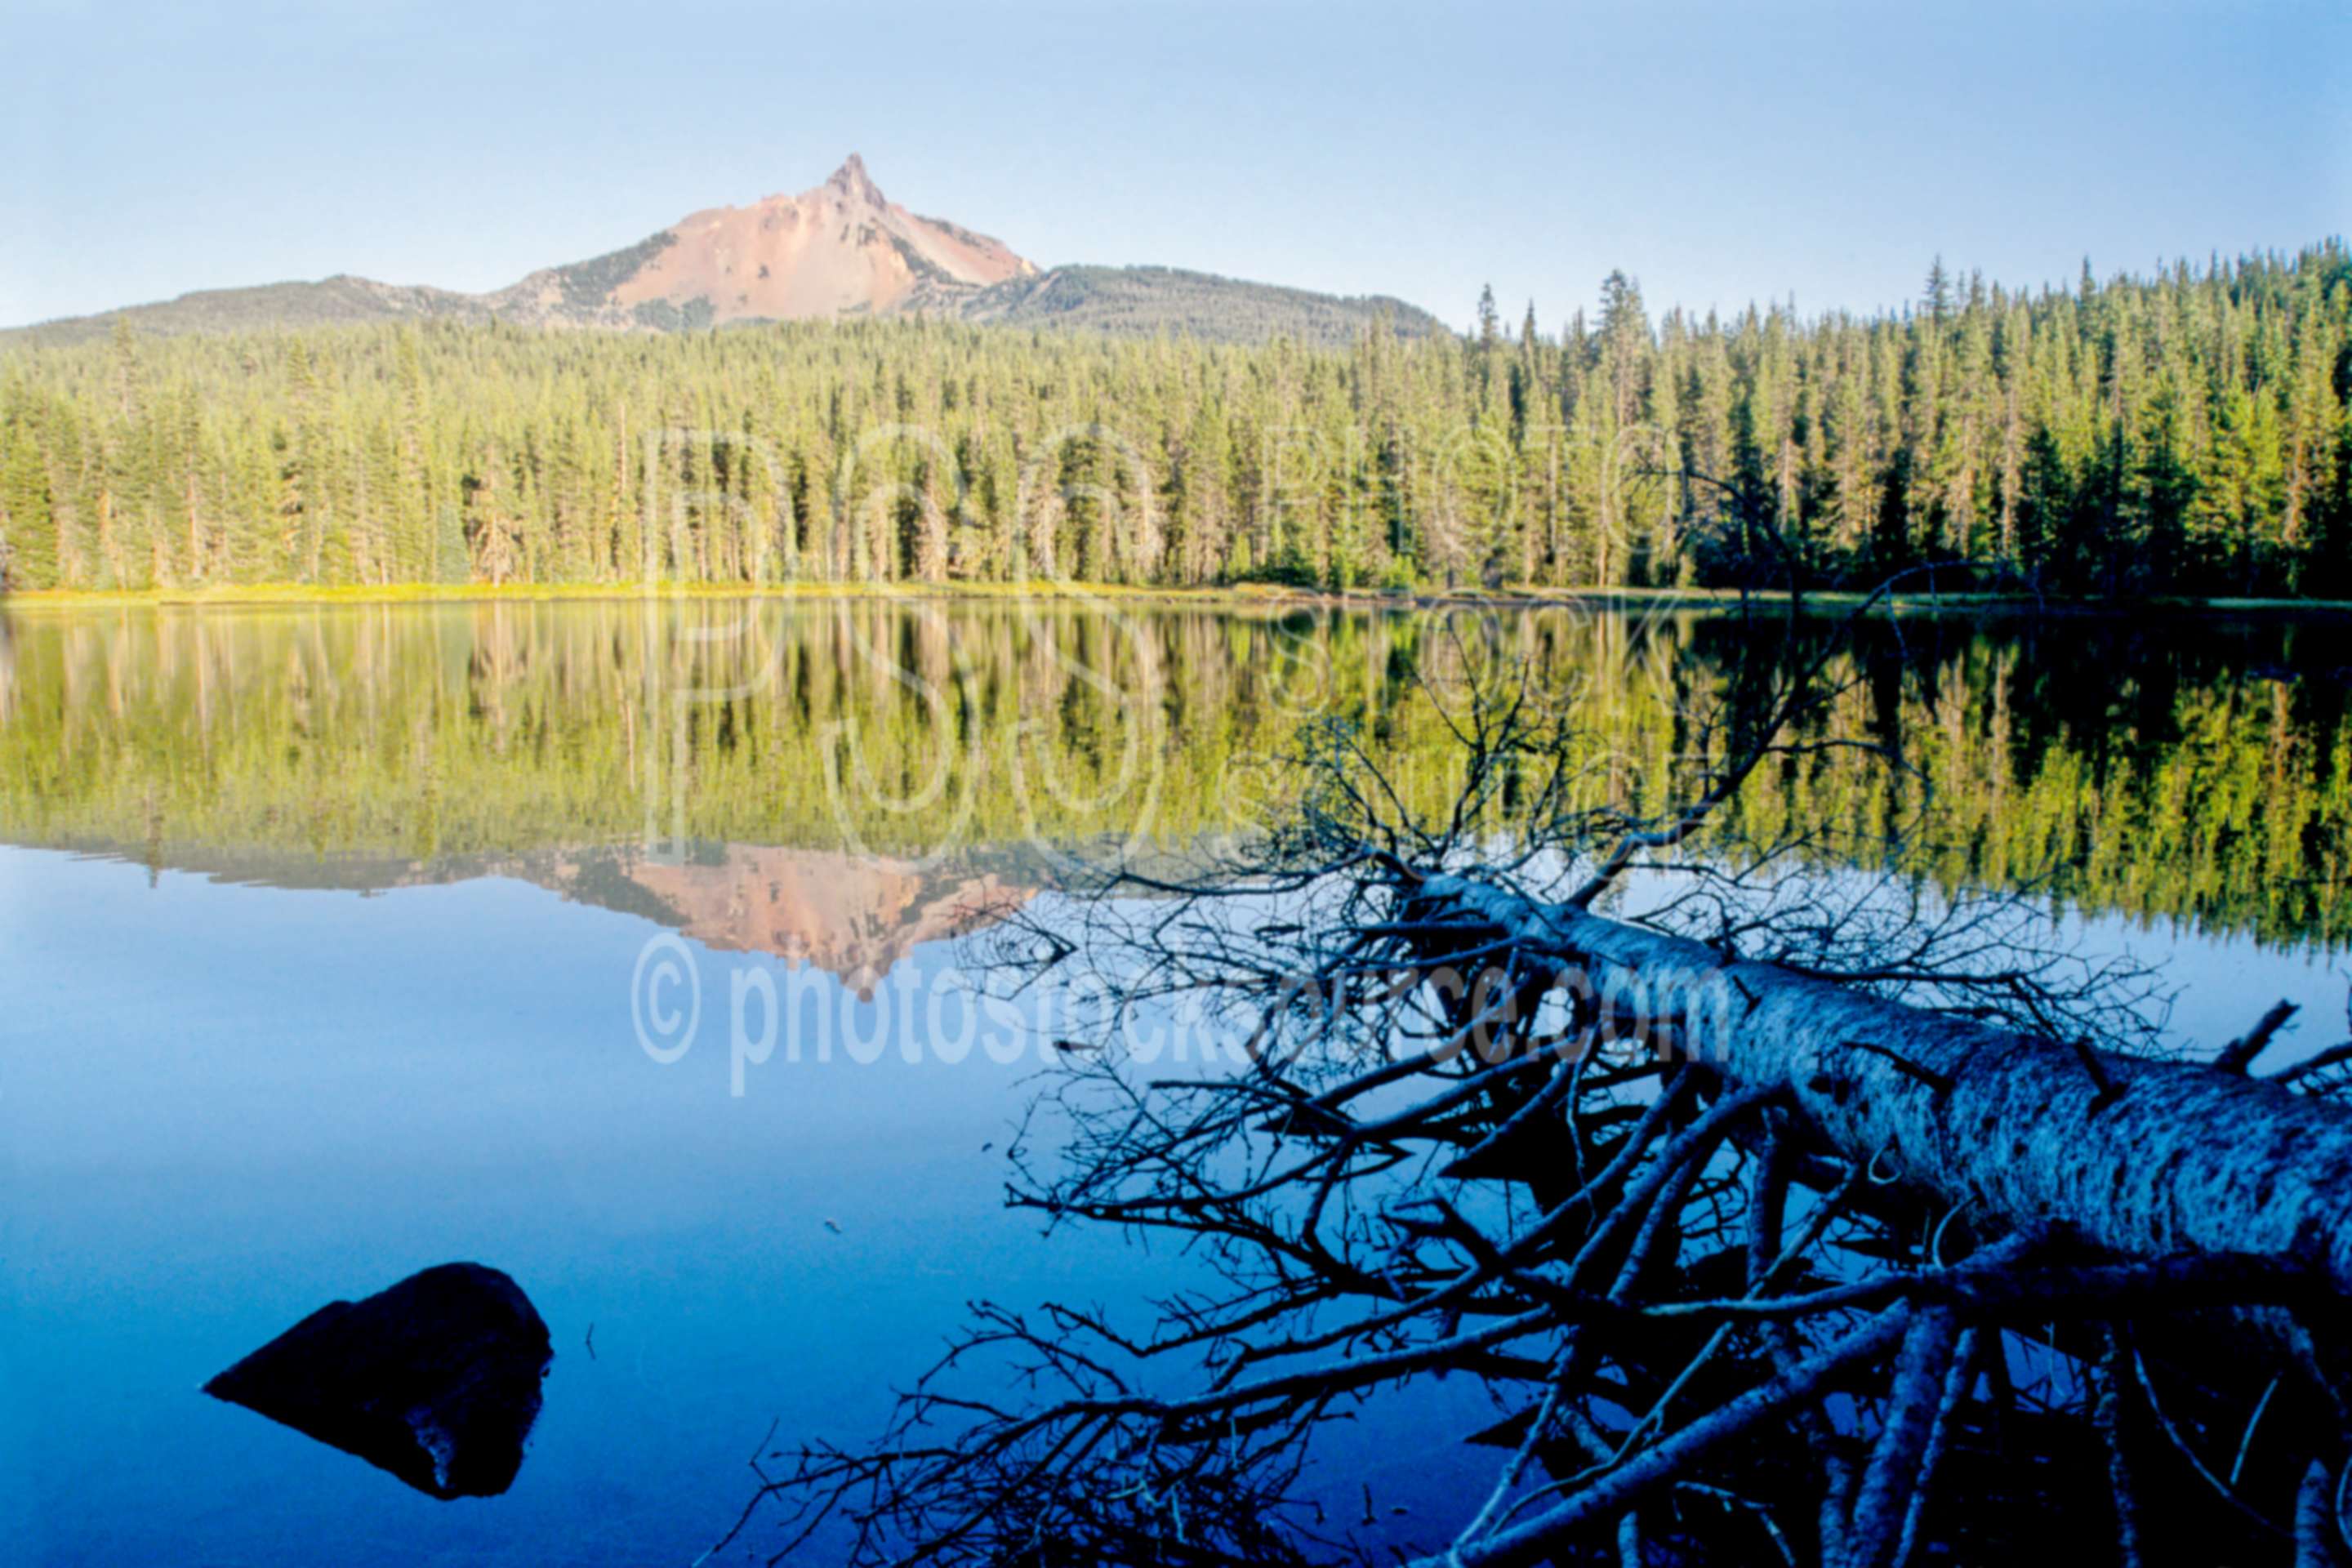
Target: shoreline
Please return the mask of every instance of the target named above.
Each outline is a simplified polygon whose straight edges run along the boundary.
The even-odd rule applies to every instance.
[[[1143,586],[1044,580],[1012,584],[958,582],[919,584],[801,583],[763,584],[263,584],[180,588],[26,590],[0,595],[0,612],[108,608],[247,608],[485,603],[623,602],[763,599],[823,602],[848,600],[975,602],[1049,599],[1221,609],[1425,610],[1464,608],[1522,610],[1615,605],[1710,610],[1738,607],[1744,595],[1733,589],[1538,586],[1340,592],[1266,585]],[[2352,601],[2223,596],[2200,597],[2074,598],[2002,592],[1921,592],[1892,594],[1881,608],[1913,613],[1971,612],[2109,616],[2136,614],[2352,616]],[[1861,605],[1870,595],[1847,590],[1808,592],[1804,605],[1830,611]],[[1789,603],[1789,594],[1773,588],[1746,595],[1750,601],[1778,606]]]

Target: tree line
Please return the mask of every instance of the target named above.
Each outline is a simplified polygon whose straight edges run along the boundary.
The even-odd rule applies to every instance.
[[[783,323],[691,333],[621,335],[449,322],[158,339],[118,323],[110,341],[0,357],[0,543],[11,588],[123,589],[227,584],[1079,582],[1182,585],[1265,580],[1338,589],[1468,585],[1653,586],[1852,584],[1925,563],[1968,562],[1985,580],[2072,594],[2352,595],[2352,258],[2335,240],[2291,257],[2254,256],[2025,293],[1933,268],[1918,301],[1895,313],[1801,318],[1790,305],[1653,320],[1632,279],[1612,273],[1596,311],[1541,331],[1532,304],[1512,330],[1486,294],[1468,335],[1412,339],[1371,330],[1349,348],[1125,339],[929,321]]]

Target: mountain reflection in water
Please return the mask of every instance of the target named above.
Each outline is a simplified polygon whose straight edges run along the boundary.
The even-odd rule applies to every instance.
[[[236,885],[374,893],[494,877],[529,882],[582,904],[639,917],[679,931],[713,951],[765,954],[828,973],[864,1001],[920,944],[962,937],[1001,919],[1035,896],[1045,870],[1012,852],[989,857],[995,868],[982,869],[972,855],[934,863],[772,846],[693,842],[676,854],[630,846],[549,850],[511,857],[472,856],[421,861],[357,858],[326,860],[263,853],[177,855],[155,868],[195,873]],[[139,846],[82,845],[82,853],[137,862],[144,858]]]
[[[1034,895],[1035,888],[1017,885],[996,872],[935,868],[890,858],[859,859],[836,852],[744,845],[697,846],[684,860],[658,860],[631,849],[592,851],[535,862],[515,872],[578,901],[641,913],[719,951],[767,953],[828,972],[865,1000],[919,944],[962,936],[997,920]]]

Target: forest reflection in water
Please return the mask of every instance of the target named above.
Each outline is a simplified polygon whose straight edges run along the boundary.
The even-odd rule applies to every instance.
[[[1146,1300],[1171,1288],[1170,1258],[1109,1236],[1039,1235],[1002,1204],[1010,1132],[1038,1057],[849,1047],[913,1027],[902,996],[946,994],[965,978],[952,936],[1053,882],[1075,854],[1160,855],[1263,823],[1289,804],[1263,760],[1320,718],[1346,719],[1414,805],[1450,803],[1460,758],[1412,679],[1525,659],[1596,741],[1589,798],[1640,810],[1667,797],[1706,702],[1791,656],[1791,629],[1720,613],[1242,611],[1080,603],[695,600],[19,612],[7,616],[0,725],[0,994],[9,996],[0,1131],[12,1162],[11,1415],[0,1418],[0,1507],[28,1517],[31,1563],[691,1559],[742,1506],[743,1454],[773,1423],[780,1438],[866,1438],[971,1298]],[[2340,625],[2316,620],[1904,617],[1863,626],[1821,734],[1895,748],[1901,770],[1834,748],[1777,760],[1737,806],[1752,835],[1805,824],[1820,855],[1874,868],[1896,827],[1917,827],[1903,866],[1931,885],[2042,888],[2068,931],[2111,943],[2137,921],[2188,1005],[2173,1024],[2210,1047],[2275,995],[2336,1016],[2352,793]],[[454,1507],[195,1388],[315,1307],[460,1258],[509,1272],[543,1317],[556,1354],[527,1464],[494,1503]],[[1432,1455],[1410,1413],[1341,1436],[1334,1509],[1377,1491],[1382,1532],[1440,1518],[1490,1457]],[[709,1005],[705,1044],[670,1063],[632,1030],[631,974],[667,927]],[[723,1039],[737,981],[775,966],[784,1016],[829,1019],[845,1049],[776,1050],[739,1092]],[[1795,654],[1823,647],[1831,621],[1794,628]]]
[[[1765,666],[1832,636],[1833,622],[1637,606],[1494,611],[1211,610],[1097,602],[686,601],[33,612],[14,616],[0,702],[0,816],[7,839],[277,885],[377,888],[503,873],[682,927],[708,943],[811,960],[859,984],[915,942],[953,933],[960,906],[1037,882],[1074,847],[1145,854],[1250,827],[1282,807],[1279,777],[1260,764],[1320,718],[1349,720],[1414,805],[1450,801],[1459,751],[1411,680],[1521,660],[1567,700],[1608,761],[1590,775],[1591,803],[1652,808],[1669,795],[1699,707]],[[1840,854],[1864,862],[1916,824],[1905,868],[1945,888],[2038,886],[2063,910],[2172,921],[2286,944],[2342,945],[2352,847],[2352,732],[2340,623],[2156,615],[1984,619],[1924,613],[1869,620],[1833,664],[1847,683],[1818,732],[1891,748],[1906,765],[1889,771],[1853,750],[1817,750],[1759,776],[1738,804],[1744,828],[1762,836],[1792,820],[1835,825]]]

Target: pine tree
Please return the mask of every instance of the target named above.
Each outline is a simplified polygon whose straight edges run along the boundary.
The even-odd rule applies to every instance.
[[[23,394],[12,391],[0,404],[0,545],[5,545],[5,556],[0,556],[0,580],[9,589],[47,589],[59,585],[60,576],[48,474],[37,431],[32,424],[28,404]]]

